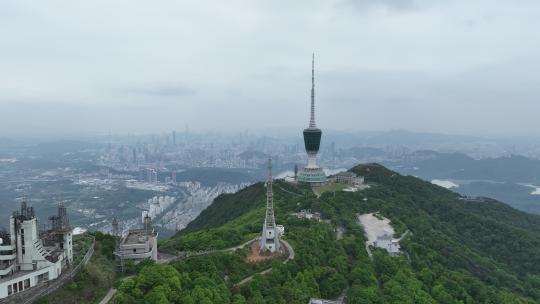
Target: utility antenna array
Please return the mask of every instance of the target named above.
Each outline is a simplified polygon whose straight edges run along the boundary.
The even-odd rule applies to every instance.
[[[272,171],[272,163],[271,158],[269,158],[268,165],[267,197],[267,202],[265,219],[261,238],[260,249],[262,251],[267,251],[274,252],[279,251],[280,245],[275,221],[273,203],[273,191],[272,186],[273,182]]]

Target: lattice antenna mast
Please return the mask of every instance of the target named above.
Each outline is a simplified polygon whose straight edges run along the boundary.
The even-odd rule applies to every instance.
[[[118,222],[116,217],[113,217],[112,224],[113,235],[115,240],[115,250],[119,249],[118,248],[118,239],[119,235]]]
[[[314,71],[314,54],[313,52],[312,59],[312,79],[311,98],[311,111],[309,128],[316,128],[315,115],[315,90]]]
[[[275,227],[275,221],[273,205],[273,192],[272,185],[273,181],[272,172],[272,162],[271,158],[269,158],[268,165],[268,171],[267,192],[267,204],[265,222],[265,226],[268,227]]]

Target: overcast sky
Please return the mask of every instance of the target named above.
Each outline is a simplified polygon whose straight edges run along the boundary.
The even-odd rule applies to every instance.
[[[308,125],[309,115],[311,53],[316,52],[316,96],[318,125],[323,129],[346,130],[375,130],[406,129],[415,131],[481,135],[540,135],[540,0],[465,0],[445,1],[441,0],[227,1],[42,1],[2,0],[0,4],[0,134],[101,132],[128,133],[191,129],[199,131],[285,129],[302,129]]]

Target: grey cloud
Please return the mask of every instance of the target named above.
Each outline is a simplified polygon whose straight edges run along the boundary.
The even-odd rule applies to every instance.
[[[439,0],[426,1],[422,0],[347,0],[343,3],[352,7],[357,10],[362,11],[375,8],[383,8],[391,10],[400,11],[407,11],[420,9],[433,4]]]
[[[133,94],[141,95],[145,95],[167,97],[171,97],[192,96],[197,94],[197,91],[193,88],[187,86],[176,84],[159,84],[157,85],[150,85],[136,86],[132,86],[124,90],[125,92]]]
[[[403,129],[449,133],[480,134],[484,132],[528,135],[540,132],[535,114],[540,111],[538,74],[540,58],[540,2],[528,0],[515,1],[495,0],[377,0],[221,1],[200,0],[192,2],[165,0],[157,4],[140,0],[42,1],[31,4],[16,0],[5,0],[0,3],[0,133],[46,131],[151,132],[189,126],[194,129],[219,130],[284,128],[300,130],[307,124],[311,78],[311,53],[316,52],[316,88],[317,116],[320,126],[326,129]]]

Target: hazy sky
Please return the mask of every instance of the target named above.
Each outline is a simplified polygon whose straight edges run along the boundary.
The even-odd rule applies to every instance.
[[[512,0],[442,0],[226,1],[45,1],[1,0],[0,5],[0,134],[99,132],[154,132],[189,127],[193,130],[253,130],[270,128],[301,129],[308,124],[311,52],[316,52],[316,95],[318,124],[322,129],[365,130],[407,129],[418,131],[483,135],[500,134],[540,135],[540,1]]]

